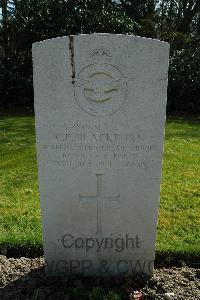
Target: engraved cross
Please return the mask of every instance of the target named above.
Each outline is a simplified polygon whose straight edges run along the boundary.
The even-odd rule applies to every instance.
[[[94,196],[84,196],[80,194],[79,195],[79,199],[80,201],[89,200],[96,200],[97,206],[97,230],[96,234],[102,234],[102,227],[101,216],[102,204],[102,200],[109,201],[115,201],[119,202],[120,196],[120,195],[110,197],[106,196],[103,196],[102,179],[102,178],[104,174],[96,174],[97,180],[97,194]]]

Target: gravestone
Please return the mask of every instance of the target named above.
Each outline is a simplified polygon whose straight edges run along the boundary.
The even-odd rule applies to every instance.
[[[43,240],[47,274],[52,275],[68,275],[81,274],[85,276],[95,275],[100,276],[141,273],[152,274],[155,251],[155,244],[160,185],[165,117],[169,44],[160,41],[128,35],[90,34],[57,38],[33,44],[34,87],[38,165],[43,231]]]

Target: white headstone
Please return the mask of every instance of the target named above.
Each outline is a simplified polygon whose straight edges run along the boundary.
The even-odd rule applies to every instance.
[[[155,250],[155,244],[160,185],[166,102],[168,59],[169,44],[156,40],[127,35],[97,34],[91,34],[57,38],[33,44],[34,85],[38,163],[39,171],[39,180],[42,214],[44,249],[48,275],[70,275],[75,274],[104,276],[115,274],[152,273]]]

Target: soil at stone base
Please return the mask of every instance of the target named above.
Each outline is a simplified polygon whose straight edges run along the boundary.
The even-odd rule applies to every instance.
[[[88,299],[84,294],[95,287],[99,287],[123,295],[123,299],[134,299],[134,291],[139,289],[143,293],[144,299],[165,299],[200,300],[200,269],[196,268],[191,268],[186,266],[179,268],[175,267],[165,268],[158,268],[154,270],[153,277],[144,282],[141,278],[134,278],[129,277],[125,278],[99,279],[75,279],[46,277],[44,269],[44,261],[43,257],[36,258],[32,259],[23,257],[19,258],[10,258],[0,255],[0,299],[5,300],[9,299],[16,300],[41,300],[45,299],[54,300]],[[82,292],[83,297],[73,298],[75,297],[73,293],[74,290],[78,290]]]

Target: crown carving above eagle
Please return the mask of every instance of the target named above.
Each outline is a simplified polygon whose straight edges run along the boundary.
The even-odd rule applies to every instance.
[[[104,62],[108,61],[111,57],[111,55],[109,51],[107,49],[103,48],[99,48],[95,49],[89,53],[90,58],[95,62],[97,63],[100,62]]]

